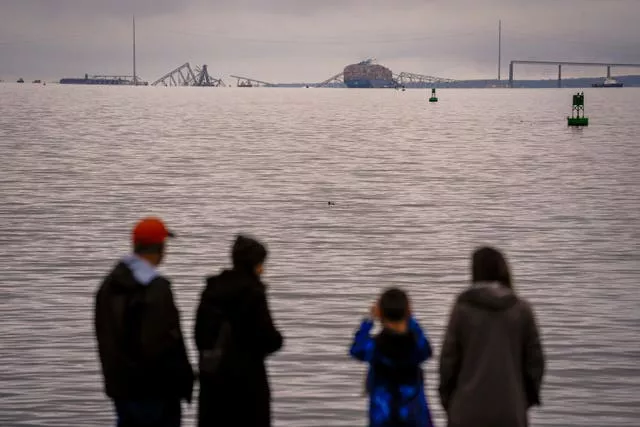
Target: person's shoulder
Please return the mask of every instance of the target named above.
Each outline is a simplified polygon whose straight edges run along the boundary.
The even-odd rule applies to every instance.
[[[471,287],[467,287],[461,291],[457,294],[454,300],[454,306],[457,305],[457,306],[462,305],[468,303],[469,296],[472,289]]]
[[[520,310],[527,311],[533,311],[533,309],[532,305],[527,298],[524,297],[520,295],[516,294],[516,305]]]
[[[116,261],[112,266],[106,275],[103,276],[97,289],[95,294],[101,294],[108,291],[112,286],[120,280],[121,276],[130,272],[126,266],[122,261]]]
[[[228,276],[229,275],[228,270],[224,270],[220,272],[219,273],[210,275],[205,278],[205,282],[206,286],[214,286],[219,283],[225,280]]]
[[[169,287],[171,286],[171,282],[169,278],[166,277],[159,274],[158,275],[154,277],[152,281],[148,284],[151,285]]]
[[[530,302],[530,301],[524,298],[519,296],[518,299],[517,306],[519,311],[523,317],[524,318],[531,320],[535,319],[535,314],[533,306]]]
[[[108,283],[109,282],[113,280],[113,278],[123,273],[123,271],[127,271],[128,269],[126,265],[120,260],[116,261],[116,263],[115,261],[109,270],[106,275],[103,276],[102,284]]]
[[[145,287],[153,294],[163,294],[172,293],[171,287],[171,281],[167,278],[161,275],[158,275],[151,280]]]
[[[409,317],[408,322],[409,330],[411,330],[415,328],[422,329],[423,329],[421,322],[414,316],[413,315]]]

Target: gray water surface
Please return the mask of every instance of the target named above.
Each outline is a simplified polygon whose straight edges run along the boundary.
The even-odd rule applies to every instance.
[[[510,260],[518,292],[534,304],[549,361],[540,408],[531,411],[533,426],[640,426],[640,141],[640,89],[586,89],[588,129],[567,129],[565,116],[569,113],[572,90],[440,90],[438,104],[427,104],[428,91],[287,89],[231,89],[41,86],[0,84],[0,426],[113,426],[113,409],[103,393],[93,334],[93,297],[102,276],[129,250],[130,229],[137,219],[146,214],[160,215],[180,236],[171,243],[163,272],[172,279],[192,362],[196,360],[192,336],[194,313],[205,277],[229,265],[229,247],[236,232],[251,232],[268,244],[270,252],[266,276],[274,318],[286,337],[285,348],[269,361],[277,427],[365,426],[366,402],[361,395],[364,366],[348,358],[347,351],[355,329],[376,295],[386,286],[399,285],[410,291],[417,314],[438,354],[452,300],[469,282],[469,256],[475,245],[492,244],[504,249]],[[437,359],[427,362],[428,396],[440,427],[445,425],[437,396]],[[185,426],[194,426],[195,407],[185,408]]]

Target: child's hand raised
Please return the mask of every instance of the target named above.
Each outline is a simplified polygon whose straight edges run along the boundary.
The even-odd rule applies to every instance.
[[[375,301],[371,307],[370,312],[371,317],[375,320],[379,320],[380,318],[380,314],[379,301]]]

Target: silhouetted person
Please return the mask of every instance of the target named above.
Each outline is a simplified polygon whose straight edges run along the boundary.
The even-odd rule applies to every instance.
[[[515,294],[508,266],[502,254],[493,248],[483,247],[474,252],[472,262],[472,286],[459,295],[452,310],[440,357],[440,380],[439,391],[442,404],[447,414],[448,427],[526,427],[528,423],[527,410],[534,405],[540,405],[540,392],[545,363],[538,329],[531,306]]]
[[[371,317],[363,320],[356,334],[350,350],[351,357],[369,363],[366,387],[369,395],[369,427],[433,427],[433,422],[424,391],[424,382],[421,364],[432,357],[431,345],[417,322],[411,315],[409,299],[405,292],[396,288],[390,288],[384,292],[371,309]],[[370,336],[375,320],[381,320],[382,330],[377,336]]]
[[[115,403],[118,427],[179,427],[181,422],[181,400],[185,398],[190,404],[194,378],[184,345],[178,310],[175,306],[170,282],[155,269],[163,260],[166,239],[173,236],[159,219],[150,217],[142,220],[133,229],[133,254],[123,258],[105,278],[96,295],[95,316],[95,328],[106,393]]]
[[[200,387],[198,425],[202,427],[267,427],[271,426],[270,389],[264,360],[282,347],[283,337],[275,327],[268,307],[265,284],[260,280],[267,254],[266,248],[256,240],[238,235],[232,250],[233,269],[224,271],[219,275],[208,278],[197,312],[195,338],[200,357]]]

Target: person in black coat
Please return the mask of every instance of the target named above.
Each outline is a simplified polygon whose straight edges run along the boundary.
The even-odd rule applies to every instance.
[[[271,427],[270,391],[265,364],[266,357],[280,349],[283,344],[283,337],[275,327],[268,307],[265,284],[260,279],[267,254],[266,248],[256,240],[238,235],[232,250],[233,269],[225,270],[218,275],[208,278],[197,312],[195,331],[195,339],[200,358],[200,387],[198,421],[198,427],[234,427],[238,426]]]

